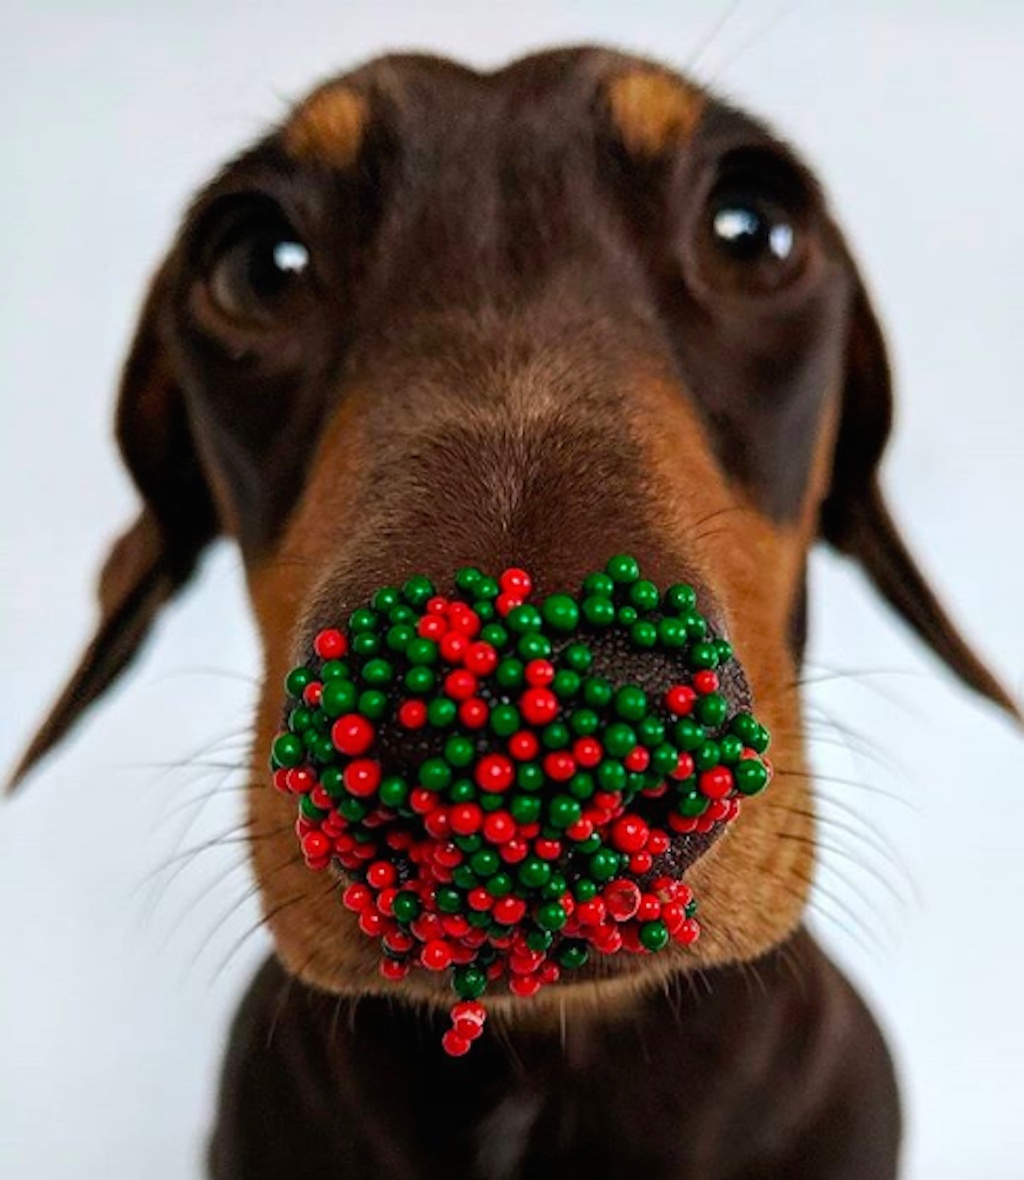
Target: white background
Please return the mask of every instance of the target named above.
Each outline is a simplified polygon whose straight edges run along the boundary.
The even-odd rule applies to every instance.
[[[111,534],[132,514],[134,499],[110,444],[112,385],[142,287],[191,189],[317,78],[389,47],[427,47],[490,67],[528,48],[583,40],[615,43],[686,65],[729,2],[344,4],[295,0],[279,4],[7,1],[0,17],[0,107],[3,130],[0,196],[0,516],[3,544],[0,757],[9,763],[90,630],[94,570]],[[265,942],[244,936],[257,918],[240,847],[229,843],[174,861],[176,852],[229,833],[237,822],[238,782],[201,762],[237,763],[258,662],[234,553],[221,549],[163,624],[135,674],[0,815],[0,1174],[7,1180],[196,1176],[227,1021]],[[876,289],[900,376],[900,420],[885,479],[911,541],[967,631],[1018,695],[1024,687],[1022,309],[1024,302],[1023,6],[1011,3],[764,3],[748,0],[700,56],[697,73],[774,121],[804,149],[825,178]],[[910,1118],[905,1175],[922,1180],[992,1180],[1024,1174],[1024,1020],[1021,1016],[1024,746],[1010,724],[957,686],[878,604],[856,571],[822,554],[813,568],[812,704],[860,734],[852,756],[824,722],[815,729],[817,766],[833,779],[822,790],[893,843],[912,887],[860,838],[829,827],[815,926],[875,1005],[897,1054]],[[219,738],[227,742],[191,765],[160,772]],[[910,898],[898,905],[876,874]]]

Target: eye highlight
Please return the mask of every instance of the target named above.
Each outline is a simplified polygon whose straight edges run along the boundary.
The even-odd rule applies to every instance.
[[[712,215],[712,231],[724,250],[739,260],[751,260],[766,251],[780,261],[785,261],[794,250],[795,230],[791,223],[781,219],[773,220],[750,202],[744,204],[727,202]]]
[[[733,155],[722,162],[695,227],[695,255],[702,281],[711,288],[733,294],[766,295],[790,286],[806,271],[813,222],[811,197],[799,175],[779,158],[754,152]]]
[[[205,251],[205,285],[214,308],[228,319],[243,324],[268,326],[294,316],[301,310],[302,302],[312,295],[313,263],[310,250],[275,203],[263,199],[247,202],[225,214]]]

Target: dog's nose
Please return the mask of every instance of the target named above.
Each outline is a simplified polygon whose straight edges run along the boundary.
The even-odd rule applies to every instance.
[[[289,673],[286,727],[273,744],[274,785],[299,797],[298,832],[309,867],[340,870],[348,884],[344,898],[365,933],[383,940],[382,973],[398,979],[414,967],[440,972],[453,966],[456,992],[472,1001],[490,984],[525,995],[600,956],[658,952],[674,941],[687,946],[700,932],[684,873],[737,815],[742,799],[767,785],[766,733],[749,712],[749,689],[727,639],[698,606],[696,590],[681,582],[660,592],[624,554],[585,580],[579,596],[556,592],[534,604],[527,572],[509,568],[497,580],[469,567],[458,572],[452,592],[442,594],[425,577],[380,590],[341,627],[325,626],[312,639],[313,654]],[[464,1021],[452,1051],[466,1041]]]

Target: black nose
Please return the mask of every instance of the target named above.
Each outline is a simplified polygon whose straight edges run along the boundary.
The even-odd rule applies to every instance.
[[[320,669],[323,710],[336,726],[353,725],[351,736],[339,738],[337,727],[318,735],[315,757],[328,764],[341,752],[362,755],[360,733],[373,734],[373,765],[357,771],[371,776],[384,802],[400,802],[408,813],[411,787],[455,791],[446,803],[494,806],[497,802],[470,772],[482,759],[521,779],[536,766],[518,766],[508,752],[516,728],[537,732],[520,736],[538,747],[532,757],[545,768],[528,801],[519,800],[518,814],[557,827],[551,808],[560,805],[566,819],[587,811],[588,792],[628,789],[639,796],[634,811],[648,824],[671,834],[644,878],[667,873],[677,879],[722,834],[727,813],[723,799],[695,784],[721,767],[723,750],[732,744],[732,764],[742,744],[731,729],[735,717],[748,718],[751,690],[713,616],[717,613],[708,591],[701,592],[706,614],[696,611],[696,593],[688,586],[677,587],[676,619],[649,582],[613,611],[603,589],[576,602],[563,593],[549,596],[540,612],[531,606],[516,610],[498,593],[489,612],[487,600],[477,601],[472,634],[460,635],[454,623],[444,640],[441,614],[430,615],[444,601],[426,579],[412,579],[404,594],[417,603],[414,611],[397,590],[383,590],[350,616],[345,663],[325,659]],[[664,749],[674,750],[688,767],[689,794],[682,800],[669,790],[652,789],[667,770]],[[581,739],[593,739],[596,731],[610,760],[595,773],[572,762]],[[549,717],[527,717],[524,703],[532,684],[542,684],[552,706]],[[681,716],[666,705],[671,690],[695,697],[694,712]],[[376,799],[371,781],[348,783],[357,798]],[[551,769],[562,751],[562,764],[581,773],[567,782]],[[586,653],[585,676],[571,671],[572,656]],[[546,637],[521,616],[532,610],[540,629],[550,619]],[[348,814],[359,818],[368,805],[347,801]],[[455,598],[449,606],[473,614],[472,608]],[[294,673],[301,681],[316,675],[308,667]],[[468,716],[475,707],[487,721],[478,724]],[[554,678],[549,690],[542,667]],[[491,654],[481,665],[480,648]],[[328,768],[331,785],[338,775]]]

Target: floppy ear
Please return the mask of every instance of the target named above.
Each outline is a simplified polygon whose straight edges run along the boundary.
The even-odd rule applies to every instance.
[[[962,681],[1021,721],[1017,705],[966,643],[929,586],[902,539],[888,509],[878,482],[878,467],[890,432],[892,416],[891,377],[883,335],[861,280],[857,276],[848,339],[846,380],[830,489],[821,511],[822,534],[834,547],[858,561],[884,598]]]
[[[78,665],[11,776],[9,790],[76,724],[83,713],[116,679],[133,659],[161,608],[188,579],[201,552],[218,532],[216,512],[193,442],[185,404],[162,341],[160,322],[169,283],[169,268],[165,264],[150,288],[122,376],[117,413],[117,437],[121,454],[144,500],[138,519],[114,542],[99,579],[99,624]]]

